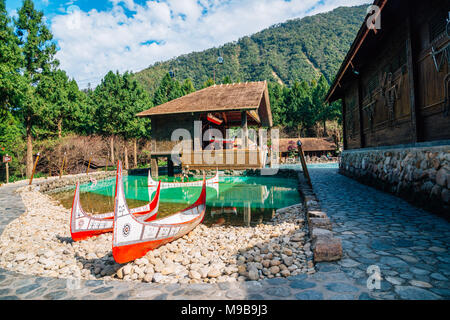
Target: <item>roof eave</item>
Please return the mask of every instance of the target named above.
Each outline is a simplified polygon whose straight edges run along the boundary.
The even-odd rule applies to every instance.
[[[151,113],[147,113],[145,114],[146,111],[137,114],[136,116],[143,117],[147,117],[165,115],[183,114],[198,113],[220,112],[231,112],[252,110],[256,110],[259,108],[259,104],[258,106],[249,106],[241,107],[233,109],[227,108],[218,109],[202,110],[177,111],[173,112]]]
[[[367,26],[366,22],[368,18],[369,14],[367,14],[357,35],[341,66],[331,87],[326,96],[325,100],[328,104],[335,101],[340,98],[334,95],[338,85],[340,86],[340,81],[346,72],[352,60],[356,55],[364,42],[368,33],[370,30]],[[387,4],[388,0],[375,0],[372,5],[378,5],[380,8],[380,13],[386,4]]]

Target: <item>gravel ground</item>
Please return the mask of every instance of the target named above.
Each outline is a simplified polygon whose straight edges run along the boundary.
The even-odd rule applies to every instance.
[[[19,189],[27,211],[9,224],[0,238],[0,267],[25,274],[48,277],[91,280],[97,279],[106,280],[116,279],[125,281],[190,284],[201,283],[232,282],[294,276],[301,274],[313,274],[315,270],[311,260],[310,244],[306,238],[305,215],[302,204],[279,210],[271,222],[252,227],[208,227],[201,224],[189,234],[179,239],[150,252],[144,257],[127,264],[116,264],[112,256],[112,234],[106,234],[79,242],[72,242],[69,228],[70,210],[64,208],[46,195],[29,186]]]

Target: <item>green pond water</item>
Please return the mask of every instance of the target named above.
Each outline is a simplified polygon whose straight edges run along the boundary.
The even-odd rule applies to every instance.
[[[207,210],[204,223],[208,225],[215,224],[240,226],[244,225],[252,226],[271,219],[277,209],[289,206],[301,202],[297,189],[297,180],[293,179],[274,177],[221,177],[219,181],[218,190],[207,186]],[[92,214],[110,212],[114,209],[115,178],[99,181],[95,186],[92,182],[80,186],[80,200],[84,211]],[[158,218],[167,216],[183,209],[196,201],[201,191],[199,187],[161,189]],[[124,176],[124,188],[129,208],[139,207],[149,202],[149,190],[146,176]],[[71,208],[74,189],[51,195],[53,198],[59,201],[67,208]],[[164,176],[160,176],[161,181],[179,182],[181,178],[171,178]]]

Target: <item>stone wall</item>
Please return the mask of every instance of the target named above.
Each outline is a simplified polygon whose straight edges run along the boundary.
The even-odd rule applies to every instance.
[[[66,188],[74,187],[77,181],[81,184],[86,183],[94,179],[98,181],[116,176],[116,171],[115,170],[111,171],[101,171],[89,173],[89,175],[83,174],[69,175],[65,175],[60,178],[55,177],[49,178],[40,182],[36,184],[39,191],[45,193],[62,191]],[[127,175],[127,171],[123,169],[123,175]]]
[[[340,163],[340,173],[364,183],[401,197],[419,206],[450,218],[450,144],[437,146],[422,146],[397,148],[347,151],[343,152]]]

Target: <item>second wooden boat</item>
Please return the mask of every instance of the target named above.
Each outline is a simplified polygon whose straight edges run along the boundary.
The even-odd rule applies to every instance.
[[[105,233],[112,232],[113,230],[114,212],[104,213],[105,214],[92,215],[85,213],[80,202],[80,190],[79,183],[77,182],[72,206],[70,222],[70,230],[73,241],[78,241],[82,240]],[[131,209],[130,213],[134,215],[138,219],[144,221],[151,221],[156,219],[159,207],[160,199],[160,193],[161,185],[159,183],[154,197],[151,202],[144,206]]]
[[[125,263],[139,258],[143,256],[149,251],[183,236],[192,230],[203,221],[206,209],[206,181],[204,177],[201,193],[199,197],[195,203],[185,209],[170,216],[150,222],[143,222],[137,219],[130,211],[127,205],[123,190],[122,173],[122,168],[120,162],[117,169],[116,186],[116,193],[114,215],[114,220],[113,243],[112,249],[114,260],[118,263]]]

